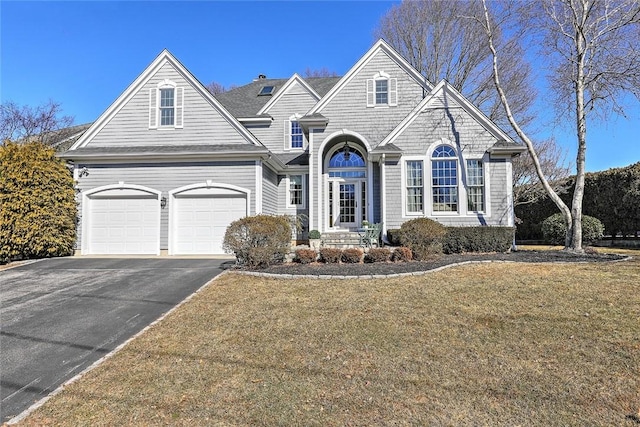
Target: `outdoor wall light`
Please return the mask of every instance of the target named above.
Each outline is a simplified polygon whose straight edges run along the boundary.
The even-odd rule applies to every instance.
[[[81,178],[89,175],[89,171],[88,171],[87,167],[84,167],[80,169],[78,177]]]
[[[343,156],[345,161],[349,161],[350,157],[350,148],[348,142],[349,141],[345,141],[345,144],[342,149]]]
[[[167,198],[163,196],[162,198],[161,196],[160,204],[162,209],[164,209],[166,207],[167,203]]]

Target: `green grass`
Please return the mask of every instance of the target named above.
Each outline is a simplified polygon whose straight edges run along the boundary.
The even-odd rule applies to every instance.
[[[302,425],[516,425],[539,426],[590,425],[634,426],[640,409],[640,262],[636,259],[627,262],[582,264],[527,264],[495,263],[457,267],[428,275],[384,280],[277,280],[226,274],[159,324],[44,405],[24,421],[22,425]]]

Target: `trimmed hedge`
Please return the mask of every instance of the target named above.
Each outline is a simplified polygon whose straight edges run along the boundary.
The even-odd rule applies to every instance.
[[[298,249],[295,254],[294,261],[301,264],[308,264],[316,261],[317,257],[316,251],[312,249],[308,249]]]
[[[436,221],[426,218],[415,218],[402,224],[400,229],[399,238],[402,245],[408,248],[412,251],[414,259],[419,260],[427,258],[431,254],[441,253],[443,250],[443,241],[446,234],[446,228],[441,224]]]
[[[388,229],[387,232],[387,241],[388,239],[390,245],[393,246],[401,246],[400,237],[400,229]]]
[[[563,215],[559,213],[550,216],[543,221],[541,227],[543,234],[544,240],[551,244],[560,245],[564,245],[566,234],[566,227]],[[595,242],[603,238],[604,231],[604,227],[602,223],[599,219],[587,215],[583,215],[582,220],[582,242],[588,244]]]
[[[272,264],[281,263],[289,252],[292,232],[290,221],[287,216],[256,215],[239,219],[231,223],[226,231],[223,243],[225,251],[234,253],[239,264],[251,267],[265,267]]]
[[[0,263],[22,259],[64,256],[73,254],[76,232],[76,218],[77,210],[73,177],[63,161],[57,158],[53,149],[38,142],[19,144],[7,141],[0,149]]]
[[[330,248],[320,248],[320,260],[325,263],[337,263],[341,260],[342,253],[341,249],[334,248]]]
[[[510,250],[513,241],[515,230],[513,227],[484,226],[475,226],[471,227],[447,227],[443,245],[443,252],[447,254],[473,252],[506,252]]]
[[[391,251],[386,248],[372,248],[364,255],[364,262],[367,263],[382,262],[386,262],[390,260],[391,255]]]
[[[412,250],[406,247],[399,247],[395,249],[394,250],[392,254],[391,259],[393,262],[408,262],[412,260],[413,258]]]

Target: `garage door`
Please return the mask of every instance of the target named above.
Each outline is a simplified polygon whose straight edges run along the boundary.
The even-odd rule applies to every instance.
[[[222,243],[226,229],[231,222],[246,216],[246,195],[201,195],[197,196],[189,195],[176,196],[174,200],[175,226],[174,247],[173,254],[224,254]]]
[[[123,196],[102,195],[89,198],[88,238],[88,253],[93,254],[151,254],[155,255],[159,253],[159,202],[156,195],[141,192],[142,194]]]

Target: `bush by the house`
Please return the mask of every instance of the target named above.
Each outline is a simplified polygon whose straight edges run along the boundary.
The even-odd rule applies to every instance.
[[[476,226],[472,227],[447,227],[447,233],[444,239],[443,246],[443,252],[449,254],[455,253],[478,252],[506,252],[510,250],[513,240],[515,230],[511,227]]]
[[[349,249],[344,249],[342,252],[341,259],[343,263],[360,263],[360,262],[362,258],[363,252],[361,249],[357,248],[347,248]]]
[[[314,229],[309,231],[308,236],[309,239],[320,239],[321,237],[321,233],[317,230]]]
[[[22,259],[71,255],[73,251],[76,233],[76,208],[74,182],[71,174],[62,160],[55,157],[54,150],[38,142],[19,144],[7,141],[0,149],[0,262]]]
[[[263,267],[282,262],[289,251],[292,231],[289,219],[285,216],[257,215],[240,219],[232,222],[226,231],[222,247],[228,252],[234,253],[239,264],[251,267]]]
[[[342,250],[335,248],[330,248],[326,247],[320,249],[320,260],[325,263],[337,263],[341,260]]]
[[[393,246],[399,246],[401,245],[400,238],[400,229],[388,229],[387,232],[387,239],[390,245]]]
[[[308,264],[316,261],[317,255],[316,250],[311,249],[302,248],[304,249],[298,249],[295,254],[294,261],[301,264]]]
[[[412,250],[406,247],[399,247],[394,249],[393,254],[392,252],[391,260],[395,262],[408,262],[412,260],[413,258]]]
[[[441,224],[433,220],[426,218],[417,218],[403,223],[400,229],[400,241],[402,245],[411,249],[414,259],[419,260],[424,259],[432,254],[441,253],[443,240],[446,234],[446,228]]]
[[[388,262],[391,256],[391,251],[387,248],[372,248],[364,255],[364,262],[367,263],[382,262]]]
[[[551,244],[564,245],[566,234],[566,226],[563,215],[559,213],[547,217],[542,223],[542,231],[544,239]],[[595,242],[603,238],[604,231],[603,224],[596,218],[587,215],[583,215],[582,220],[582,242],[587,244]]]

